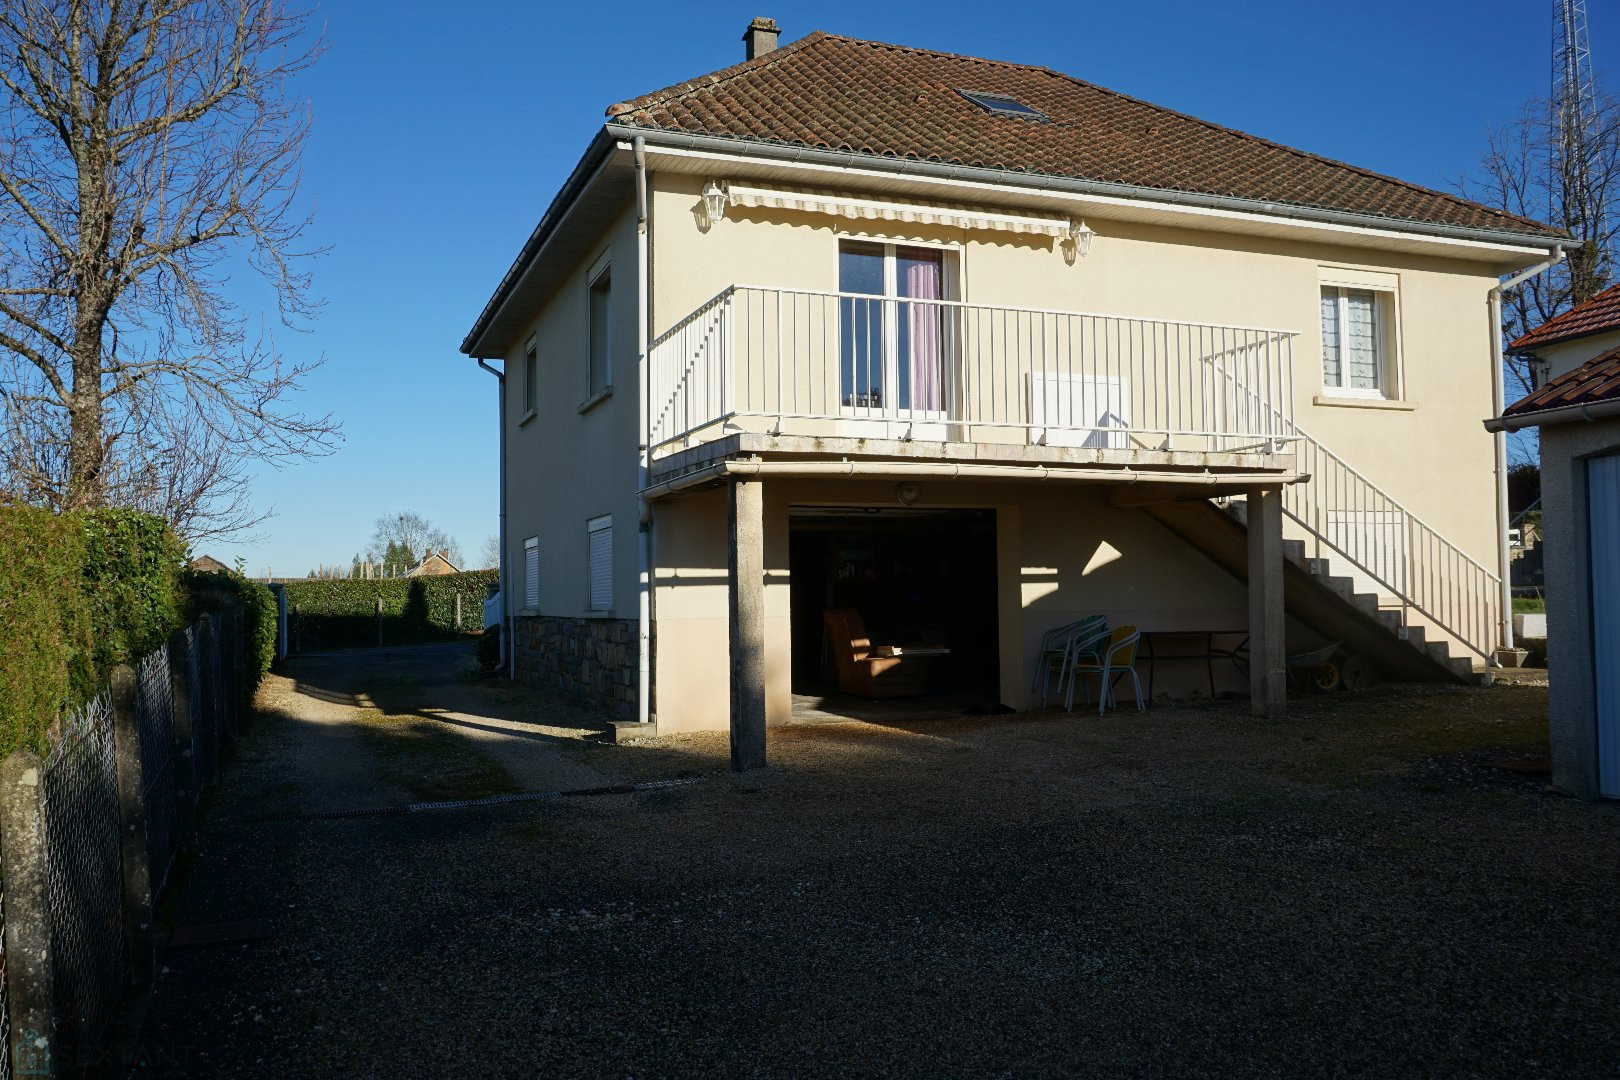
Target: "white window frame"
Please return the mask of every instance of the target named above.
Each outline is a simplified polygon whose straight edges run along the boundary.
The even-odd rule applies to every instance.
[[[586,523],[587,540],[586,599],[586,609],[594,613],[611,612],[613,608],[613,573],[612,514],[590,518]],[[597,537],[606,532],[606,596],[598,596],[595,590],[596,573]]]
[[[837,230],[833,250],[833,281],[840,282],[843,250],[845,243],[861,243],[884,248],[884,293],[870,298],[882,301],[885,321],[882,362],[884,386],[896,387],[899,375],[898,305],[906,301],[898,295],[897,249],[905,247],[940,251],[941,255],[941,301],[959,302],[964,294],[965,270],[965,246],[962,242],[913,239],[882,232],[867,233]],[[955,320],[947,320],[941,342],[944,369],[941,373],[944,408],[940,410],[902,409],[892,405],[879,406],[845,405],[839,393],[840,413],[845,416],[882,418],[892,416],[932,421],[946,420],[953,406],[960,366]]]
[[[1326,340],[1322,341],[1322,355],[1318,358],[1323,397],[1399,401],[1402,397],[1402,381],[1399,276],[1394,274],[1338,268],[1323,268],[1320,274],[1318,297],[1318,326],[1320,334],[1320,298],[1331,290],[1337,293],[1337,310],[1340,341],[1340,385],[1328,382],[1325,362]],[[1346,293],[1351,290],[1373,293],[1376,303],[1377,335],[1377,387],[1359,388],[1341,384],[1349,377],[1349,362],[1343,346],[1344,329],[1348,324],[1348,299]]]
[[[592,268],[587,276],[586,303],[586,345],[585,364],[587,405],[611,393],[613,385],[612,327],[613,319],[613,287],[611,279],[612,263],[608,256],[604,254]],[[593,322],[594,295],[603,278],[607,278],[607,310],[605,315],[602,382],[599,387],[592,382],[592,356],[595,346]]]
[[[522,419],[526,420],[537,412],[539,392],[538,349],[537,341],[532,340],[526,345],[523,361],[523,410]]]
[[[523,609],[530,611],[538,611],[540,607],[539,597],[540,589],[539,536],[530,536],[523,541],[524,558],[523,563],[524,584]]]

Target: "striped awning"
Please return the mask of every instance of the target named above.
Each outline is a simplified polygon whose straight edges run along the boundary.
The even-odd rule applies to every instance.
[[[725,188],[730,204],[743,207],[762,207],[825,214],[852,220],[883,220],[1048,236],[1064,240],[1071,234],[1071,222],[1067,217],[1010,213],[974,206],[875,199],[866,196],[822,190],[787,188],[765,188],[730,182]]]

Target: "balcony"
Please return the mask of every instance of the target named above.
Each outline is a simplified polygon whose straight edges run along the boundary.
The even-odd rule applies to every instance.
[[[680,471],[705,446],[704,458],[760,451],[1113,465],[1194,470],[1276,468],[1293,440],[1292,332],[864,294],[732,286],[687,316],[654,342],[650,351],[648,440],[656,474]]]

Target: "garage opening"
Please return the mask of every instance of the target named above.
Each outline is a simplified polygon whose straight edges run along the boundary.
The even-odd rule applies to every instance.
[[[995,708],[999,698],[999,638],[997,620],[995,518],[993,510],[942,510],[896,507],[790,507],[790,586],[794,715],[809,719],[818,712],[867,717],[877,712],[955,712]]]

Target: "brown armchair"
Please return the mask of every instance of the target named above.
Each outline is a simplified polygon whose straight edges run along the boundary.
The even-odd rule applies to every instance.
[[[926,658],[883,655],[884,647],[872,645],[862,618],[855,609],[824,609],[825,632],[835,663],[837,687],[840,691],[873,699],[922,695],[926,692]]]

